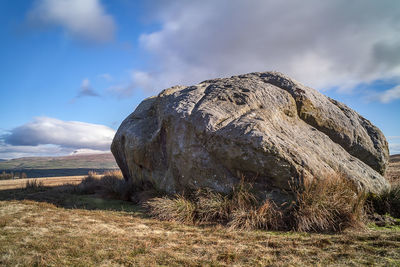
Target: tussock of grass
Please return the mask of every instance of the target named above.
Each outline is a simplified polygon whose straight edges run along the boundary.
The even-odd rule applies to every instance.
[[[274,230],[282,230],[285,226],[283,219],[283,213],[279,210],[274,202],[267,199],[259,208],[251,207],[247,208],[243,207],[232,210],[231,220],[227,223],[229,227],[234,229],[249,230],[253,229]]]
[[[90,172],[86,178],[78,185],[78,192],[82,194],[93,194],[97,193],[101,195],[106,197],[115,198],[123,200],[129,200],[132,193],[132,186],[129,181],[125,181],[121,172],[119,171],[110,171],[101,176],[97,175],[96,173]]]
[[[357,192],[351,182],[339,175],[334,175],[321,180],[315,179],[304,183],[303,187],[294,188],[294,192],[297,197],[297,202],[288,208],[278,207],[273,200],[261,200],[256,197],[250,184],[243,181],[234,188],[230,194],[226,195],[207,189],[198,190],[194,194],[187,197],[180,195],[170,198],[166,197],[154,199],[146,202],[152,216],[159,219],[193,224],[206,223],[219,223],[234,229],[240,229],[249,230],[253,229],[276,230],[286,230],[291,229],[306,232],[338,232],[350,227],[359,228],[364,226],[364,211],[365,195]]]
[[[364,208],[366,197],[363,192],[358,192],[353,184],[347,179],[340,175],[331,175],[322,180],[312,179],[314,180],[305,180],[303,189],[296,189],[297,201],[297,206],[292,214],[295,224],[294,228],[298,231],[315,232],[338,232],[350,227],[356,228],[363,227],[365,215]]]
[[[146,206],[150,209],[150,215],[157,218],[161,220],[181,222],[181,223],[192,224],[194,223],[196,207],[195,204],[185,198],[181,195],[176,195],[175,198],[169,198],[165,197],[159,198],[154,198],[146,202]]]
[[[196,210],[196,217],[199,222],[216,222],[223,223],[229,220],[229,218],[231,211],[232,205],[231,201],[228,197],[221,194],[213,191],[207,188],[205,189],[200,189],[196,192],[195,196]]]
[[[211,223],[217,223],[226,225],[232,229],[269,229],[276,230],[282,228],[282,212],[280,212],[274,202],[268,200],[261,203],[253,193],[251,185],[242,181],[238,186],[234,188],[231,194],[226,195],[207,189],[202,189],[195,192],[192,196],[186,197],[182,195],[176,195],[172,198],[165,197],[152,199],[147,202],[145,206],[148,208],[152,216],[161,220],[173,221],[190,224]]]
[[[368,203],[372,211],[382,215],[389,214],[396,218],[400,218],[400,183],[392,184],[390,189],[378,195],[376,194],[370,194],[368,197]]]
[[[233,229],[249,230],[253,229],[274,230],[293,230],[303,232],[340,232],[348,228],[365,228],[366,194],[357,191],[353,183],[341,175],[337,174],[328,176],[323,179],[315,179],[305,180],[302,185],[292,188],[296,201],[289,205],[278,207],[272,199],[259,199],[256,195],[251,184],[243,180],[233,188],[230,194],[223,194],[205,188],[183,195],[168,196],[152,198],[160,193],[153,190],[145,190],[141,187],[124,180],[122,173],[113,171],[101,176],[91,173],[78,185],[76,192],[83,194],[99,194],[106,197],[137,202],[145,202],[144,206],[148,209],[150,215],[161,220],[172,221],[188,224],[221,224]],[[393,216],[398,216],[400,204],[400,185],[378,196],[371,196],[369,201],[377,212],[382,214],[389,213]]]
[[[32,190],[40,190],[44,188],[44,184],[43,182],[36,179],[31,179],[27,180],[25,185],[25,189]]]

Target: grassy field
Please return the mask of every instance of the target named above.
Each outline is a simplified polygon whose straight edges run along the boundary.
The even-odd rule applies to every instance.
[[[306,233],[287,231],[235,230],[215,224],[187,225],[175,222],[160,221],[149,217],[143,207],[126,201],[105,198],[97,194],[80,194],[76,185],[84,178],[80,176],[36,179],[0,181],[0,266],[7,266],[361,266],[400,266],[400,219],[396,225],[380,227],[370,222],[364,229],[348,230],[338,234],[328,234]],[[399,181],[397,161],[392,158],[389,175],[392,181]],[[32,186],[25,187],[28,180]]]
[[[392,155],[390,158],[390,162],[389,167],[386,174],[387,179],[393,183],[400,182],[400,154],[396,155]]]
[[[77,266],[122,265],[151,266],[163,265],[180,266],[199,266],[203,265],[216,266],[236,265],[240,266],[319,265],[354,266],[359,265],[400,266],[400,228],[370,228],[360,232],[348,232],[338,235],[327,235],[284,232],[246,231],[230,231],[225,228],[209,226],[199,227],[167,222],[162,222],[147,218],[140,210],[126,203],[105,203],[100,199],[96,205],[96,198],[81,198],[80,202],[100,210],[75,209],[61,208],[45,202],[23,201],[0,201],[0,264],[4,266],[24,265],[29,266],[58,266],[73,265]]]
[[[19,169],[62,169],[85,168],[97,168],[102,169],[113,168],[117,168],[115,160],[111,153],[104,153],[102,154],[77,155],[54,157],[29,157],[13,159],[5,161],[0,162],[0,170]]]
[[[36,181],[41,182],[42,182],[43,186],[47,186],[50,187],[62,185],[68,183],[72,184],[76,184],[80,183],[85,176],[66,176],[62,177],[51,177],[39,178],[41,179]],[[4,180],[0,180],[0,190],[13,189],[23,188],[25,187],[27,182],[31,182],[37,180],[33,178],[27,178],[25,179]]]
[[[67,265],[80,266],[218,266],[295,266],[314,265],[355,266],[364,265],[387,266],[400,266],[400,226],[380,227],[372,225],[361,231],[349,231],[339,234],[316,234],[289,232],[246,231],[230,230],[222,226],[214,225],[189,226],[179,223],[159,221],[148,217],[141,206],[119,200],[103,199],[96,195],[80,195],[71,191],[72,186],[64,185],[41,187],[5,189],[0,191],[0,266],[63,266]]]
[[[12,172],[17,173],[24,172],[29,177],[39,177],[62,176],[67,176],[86,175],[90,171],[95,171],[102,174],[105,170],[118,169],[118,167],[112,154],[110,153],[104,153],[102,154],[76,155],[57,157],[32,157],[20,158],[4,161],[0,161],[0,172],[4,171],[8,173]]]

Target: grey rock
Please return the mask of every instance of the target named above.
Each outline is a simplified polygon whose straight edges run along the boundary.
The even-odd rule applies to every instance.
[[[388,188],[389,184],[381,174],[385,172],[389,157],[387,141],[379,129],[347,106],[325,96],[312,88],[307,87],[280,73],[274,72],[253,73],[227,78],[208,80],[194,86],[176,86],[162,91],[158,96],[145,99],[130,116],[123,121],[114,138],[111,149],[126,179],[131,179],[135,183],[151,183],[160,189],[170,193],[179,192],[192,188],[208,187],[221,192],[228,192],[243,177],[252,181],[259,192],[265,197],[284,200],[290,193],[292,183],[299,184],[305,179],[322,179],[335,173],[340,173],[353,181],[361,189],[376,193]]]

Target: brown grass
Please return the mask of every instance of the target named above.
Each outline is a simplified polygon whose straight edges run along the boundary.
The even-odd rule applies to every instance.
[[[259,207],[240,207],[232,210],[231,219],[228,223],[228,225],[231,229],[250,230],[258,229],[267,230],[281,230],[287,228],[283,220],[283,213],[278,208],[274,202],[267,200]]]
[[[235,229],[292,230],[303,232],[340,232],[347,228],[354,228],[363,229],[365,221],[364,210],[366,195],[358,192],[352,183],[340,175],[331,175],[322,180],[315,179],[305,181],[302,187],[293,188],[297,200],[295,204],[285,208],[278,207],[272,200],[261,200],[256,197],[250,184],[243,181],[236,186],[228,196],[205,188],[185,197],[180,195],[170,198],[164,197],[151,200],[146,204],[152,216],[162,220],[175,221],[194,224],[209,223],[218,223]]]
[[[40,190],[45,188],[44,183],[41,181],[37,179],[29,179],[31,180],[27,180],[25,185],[25,189],[32,190]]]
[[[80,183],[85,176],[68,176],[64,177],[54,177],[38,178],[37,180],[41,182],[43,182],[43,186],[49,187],[53,187],[58,186],[65,184],[76,184]],[[24,188],[26,185],[27,181],[31,181],[36,179],[32,178],[28,178],[30,179],[26,179],[4,180],[0,180],[0,190],[16,189],[20,188]]]
[[[390,189],[385,191],[378,195],[374,194],[370,194],[368,197],[368,204],[372,211],[382,215],[388,214],[396,218],[400,218],[400,182],[398,182],[394,184],[393,183]]]
[[[377,227],[371,224],[362,231],[348,229],[336,234],[327,234],[294,232],[248,231],[246,224],[254,225],[252,218],[259,214],[268,213],[276,207],[269,202],[258,204],[246,214],[240,213],[235,217],[243,227],[238,230],[216,224],[204,224],[200,226],[194,226],[179,222],[162,221],[149,218],[139,207],[129,202],[98,198],[94,195],[75,195],[75,185],[50,188],[42,191],[19,189],[0,191],[0,266],[233,266],[363,266],[400,266],[400,226]],[[204,208],[202,212],[198,209],[194,216],[200,216],[204,222],[218,220],[227,222],[232,206],[228,204],[235,199],[236,205],[244,211],[247,205],[257,199],[248,194],[250,187],[237,188],[241,192],[236,198],[231,195],[225,196],[212,192],[199,192],[190,201],[201,202]],[[322,202],[327,207],[331,207],[330,203],[323,199],[318,201],[304,201],[303,211],[311,211]],[[28,197],[42,202],[27,200],[6,200],[17,197]],[[322,190],[311,186],[308,192],[310,196]],[[71,180],[62,180],[62,184],[71,182]],[[261,216],[265,218],[274,218],[274,216]]]
[[[398,155],[391,155],[390,158],[388,169],[387,169],[385,177],[388,179],[390,183],[395,184],[400,183],[400,154],[396,154]]]
[[[182,223],[191,224],[195,223],[195,216],[196,206],[190,201],[181,195],[177,195],[173,198],[164,197],[160,198],[154,198],[146,202],[146,206],[150,209],[150,215],[161,220],[170,221],[174,221]]]
[[[358,192],[354,185],[347,179],[341,175],[331,175],[322,180],[315,179],[304,181],[304,187],[300,189],[296,189],[297,201],[297,206],[292,214],[293,220],[295,224],[294,229],[298,231],[313,232],[339,232],[349,227],[360,228],[364,227],[365,217],[364,207],[365,207],[366,194],[362,192]]]
[[[179,222],[189,224],[217,223],[225,225],[232,229],[238,229],[247,230],[254,229],[275,230],[282,229],[283,224],[282,217],[282,213],[277,207],[273,201],[268,201],[260,202],[255,196],[252,191],[252,186],[242,180],[242,182],[232,189],[231,194],[226,195],[207,189],[200,189],[193,193],[187,196],[177,195],[170,197],[165,196],[152,199],[145,203],[145,207],[149,209],[149,214],[155,218],[162,220]]]
[[[70,209],[57,208],[53,205],[29,201],[0,201],[0,265],[5,266],[211,266],[323,266],[331,265],[340,266],[358,266],[362,265],[385,266],[398,266],[400,262],[400,228],[374,228],[361,232],[346,232],[334,235],[287,232],[238,231],[218,226],[190,226],[180,223],[160,221],[144,217],[137,213],[94,210]]]
[[[105,197],[124,200],[131,200],[131,196],[133,195],[133,191],[134,187],[129,181],[125,181],[121,171],[107,171],[104,175],[100,176],[95,173],[90,172],[88,176],[83,179],[80,184],[77,185],[77,191],[82,194],[99,194]]]

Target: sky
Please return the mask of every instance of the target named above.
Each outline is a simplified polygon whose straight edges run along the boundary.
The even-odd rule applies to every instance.
[[[199,1],[175,0],[29,0],[21,1],[5,0],[0,2],[0,100],[0,159],[34,156],[54,156],[75,153],[92,153],[108,151],[113,137],[120,124],[144,98],[154,95],[171,86],[196,84],[204,80],[252,72],[279,71],[287,74],[298,81],[348,105],[381,129],[388,140],[391,154],[400,153],[400,1],[396,0],[302,0],[203,0]]]

